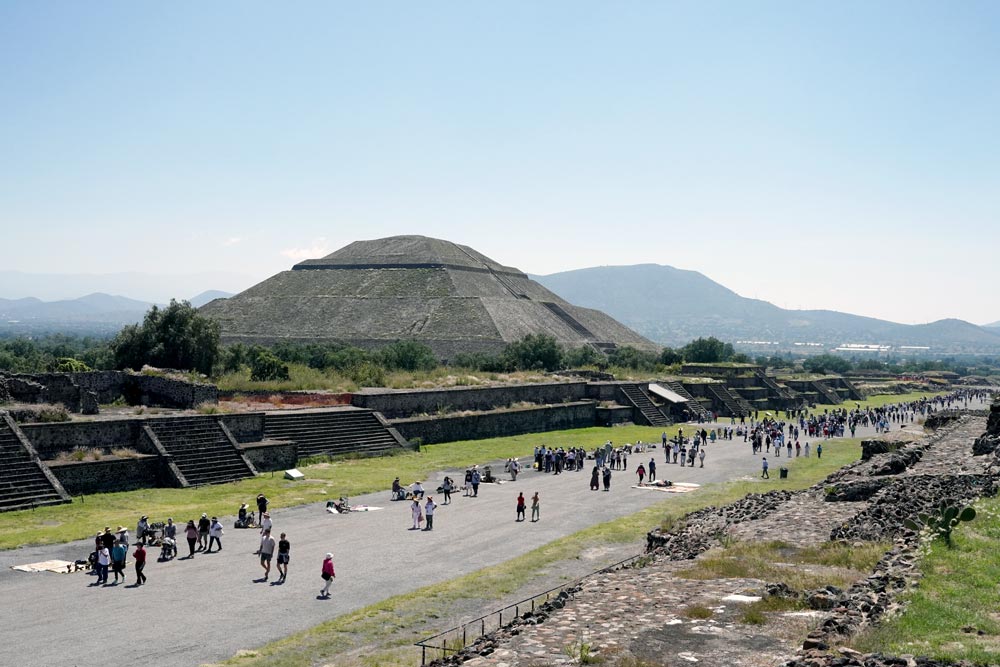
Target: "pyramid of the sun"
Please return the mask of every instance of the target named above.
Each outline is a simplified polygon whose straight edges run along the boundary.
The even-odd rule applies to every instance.
[[[399,340],[413,340],[427,344],[439,357],[447,359],[460,352],[495,353],[528,334],[549,334],[566,346],[591,345],[605,350],[624,345],[653,350],[656,345],[600,311],[573,306],[514,268],[503,266],[470,248],[447,241],[420,236],[397,236],[369,241],[357,241],[321,259],[306,260],[230,298],[216,300],[204,306],[200,312],[220,322],[224,341],[269,344],[281,341],[306,342],[339,342],[370,349]]]

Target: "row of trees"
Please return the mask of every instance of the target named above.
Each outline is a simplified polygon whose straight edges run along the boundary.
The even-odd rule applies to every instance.
[[[72,371],[113,368],[141,369],[144,365],[195,371],[210,376],[250,369],[252,380],[287,380],[291,363],[321,370],[333,370],[347,375],[360,384],[380,384],[388,371],[429,371],[441,365],[430,348],[415,341],[399,341],[373,351],[340,344],[303,344],[281,343],[268,347],[238,344],[222,347],[220,324],[202,316],[187,302],[172,301],[167,307],[151,307],[140,324],[126,326],[112,341],[56,335],[37,340],[21,338],[0,340],[0,369],[21,372]],[[590,346],[564,349],[551,335],[529,335],[496,354],[461,354],[450,360],[450,365],[487,372],[502,372],[590,367],[615,367],[654,372],[683,363],[752,362],[749,356],[735,352],[732,345],[713,337],[695,339],[681,348],[664,348],[658,353],[622,346],[605,355]],[[813,373],[844,373],[854,369],[876,369],[899,373],[948,369],[965,375],[974,370],[990,372],[998,360],[984,359],[979,369],[969,369],[953,359],[940,361],[854,360],[827,354],[801,359],[802,368]],[[792,366],[794,358],[769,357],[755,360],[765,366]]]

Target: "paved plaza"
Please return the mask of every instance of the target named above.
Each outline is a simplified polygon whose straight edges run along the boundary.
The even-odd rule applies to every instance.
[[[46,560],[84,558],[91,551],[92,541],[0,552],[0,593],[6,602],[0,609],[5,644],[2,663],[23,667],[96,666],[146,655],[160,667],[189,666],[221,660],[387,598],[494,565],[592,525],[622,517],[676,495],[633,488],[637,463],[656,458],[659,479],[706,484],[759,476],[760,458],[750,454],[749,446],[740,438],[708,445],[705,469],[664,464],[662,448],[629,457],[629,471],[614,471],[611,493],[589,491],[591,460],[583,470],[555,476],[525,470],[514,483],[480,486],[479,498],[467,498],[457,491],[451,505],[438,507],[433,532],[410,531],[409,502],[390,502],[388,490],[351,499],[353,504],[383,507],[382,511],[334,515],[318,503],[273,511],[274,533],[286,532],[292,545],[289,577],[284,584],[255,581],[263,575],[255,555],[258,531],[233,529],[231,516],[224,519],[223,551],[165,563],[155,562],[159,549],[151,549],[145,586],[134,589],[131,569],[126,585],[95,587],[89,574],[28,574],[9,570],[9,566]],[[541,499],[541,522],[515,523],[515,500],[519,491],[528,498],[537,490]],[[334,552],[337,574],[330,600],[319,600],[321,558],[328,551]],[[457,471],[442,471],[425,482],[425,489],[435,489],[446,474],[461,480]],[[391,458],[386,460],[386,488],[393,477]],[[661,429],[650,428],[646,441],[658,441]],[[442,618],[442,629],[463,620]],[[789,461],[783,457],[772,461],[773,470]],[[858,429],[858,438],[873,435],[872,429]],[[591,451],[599,441],[577,443]],[[538,443],[545,444],[545,434],[537,435]],[[181,523],[191,517],[175,516]]]

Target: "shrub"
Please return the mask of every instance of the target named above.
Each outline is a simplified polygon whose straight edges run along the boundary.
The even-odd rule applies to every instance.
[[[377,356],[383,366],[388,369],[412,371],[423,370],[432,370],[438,366],[438,362],[433,352],[427,345],[414,341],[398,341],[380,349]]]
[[[285,380],[289,380],[290,377],[288,365],[283,362],[267,350],[259,350],[252,358],[250,362],[251,373],[250,378],[252,382],[263,382]]]
[[[365,361],[350,369],[349,373],[351,380],[360,386],[377,387],[381,387],[385,385],[386,379],[385,369],[380,366],[369,361]]]
[[[559,369],[562,364],[562,351],[555,338],[544,334],[529,334],[522,339],[509,344],[504,351],[503,356],[513,368],[520,370],[542,370],[551,371]]]
[[[116,368],[130,368],[138,370],[146,364],[162,368],[193,369],[208,375],[219,357],[219,343],[221,328],[219,323],[202,316],[186,301],[172,300],[166,308],[150,307],[141,325],[131,325],[124,327],[110,344]]]
[[[64,357],[56,360],[53,368],[53,372],[68,373],[87,372],[93,370],[85,363],[72,357]]]

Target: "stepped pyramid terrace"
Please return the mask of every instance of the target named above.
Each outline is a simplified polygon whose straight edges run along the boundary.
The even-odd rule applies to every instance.
[[[371,349],[399,340],[414,340],[427,345],[444,360],[458,353],[497,353],[510,343],[530,334],[548,334],[567,347],[590,345],[603,351],[626,345],[653,351],[659,347],[601,311],[575,306],[534,281],[518,269],[500,264],[471,248],[447,241],[420,236],[398,236],[355,242],[323,258],[304,261],[228,299],[213,300],[200,311],[221,323],[224,341],[269,344],[281,341],[302,342],[338,342]]]

